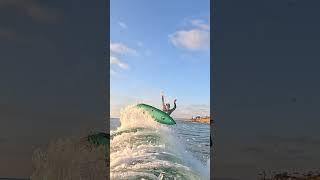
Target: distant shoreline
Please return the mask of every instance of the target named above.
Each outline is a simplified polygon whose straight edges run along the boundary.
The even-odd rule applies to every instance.
[[[190,120],[193,122],[207,123],[210,124],[210,117],[208,116],[204,116],[202,117],[198,116],[196,117],[192,117]]]
[[[200,117],[188,118],[184,117],[186,118],[177,117],[173,119],[180,120],[194,122],[205,123],[210,124],[210,117],[208,116],[203,116],[205,117]],[[111,117],[113,118],[109,118],[112,119],[121,119],[118,117]]]

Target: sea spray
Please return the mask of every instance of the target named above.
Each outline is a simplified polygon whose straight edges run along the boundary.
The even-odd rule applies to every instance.
[[[186,180],[209,179],[209,159],[206,165],[202,164],[199,160],[193,157],[191,153],[187,151],[183,144],[183,140],[178,137],[173,126],[163,125],[154,121],[150,115],[141,109],[135,108],[135,106],[129,106],[121,111],[120,121],[121,125],[117,130],[111,132],[110,161],[111,179],[117,180],[126,179],[181,179]],[[81,138],[79,137],[66,138],[52,141],[46,149],[38,149],[34,152],[33,161],[33,166],[34,170],[31,177],[31,180],[105,180],[108,175],[107,172],[107,156],[105,146],[97,146],[87,141],[89,133]]]
[[[120,112],[120,127],[116,130],[111,132],[110,162],[111,178],[115,180],[126,179],[157,179],[161,176],[165,179],[181,179],[185,180],[202,179],[209,179],[209,168],[204,165],[198,160],[192,156],[191,152],[187,152],[181,141],[177,136],[174,130],[171,126],[163,125],[154,121],[150,115],[141,109],[137,108],[134,106],[128,106]]]

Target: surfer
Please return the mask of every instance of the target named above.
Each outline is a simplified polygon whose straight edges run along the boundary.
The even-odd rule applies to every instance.
[[[169,115],[176,109],[176,98],[174,101],[174,106],[171,110],[170,108],[170,104],[168,103],[165,104],[164,101],[164,97],[162,94],[162,98],[163,110],[165,112]]]

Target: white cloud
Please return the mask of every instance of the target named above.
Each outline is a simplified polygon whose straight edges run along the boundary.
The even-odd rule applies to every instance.
[[[169,36],[169,39],[172,44],[177,47],[190,50],[199,50],[208,49],[210,45],[210,25],[206,24],[204,20],[199,19],[195,19],[190,21],[191,26],[193,27],[188,29],[179,30]]]
[[[110,65],[115,65],[124,70],[125,70],[129,69],[129,65],[126,63],[122,61],[123,60],[119,58],[119,56],[124,55],[137,55],[137,51],[131,48],[130,48],[126,45],[122,43],[114,43],[110,42]],[[117,72],[112,69],[111,70],[111,75],[115,75],[116,73]]]
[[[118,59],[118,58],[114,56],[110,56],[110,64],[112,65],[116,65],[122,69],[128,69],[129,68],[128,64],[124,63]],[[114,74],[114,71],[113,72]]]
[[[169,35],[169,40],[170,38],[171,43],[177,47],[183,48],[191,50],[198,50],[205,49],[209,47],[210,37],[210,33],[207,31],[202,30],[198,29],[192,29],[190,30],[182,30],[178,31],[171,35]]]
[[[128,28],[126,24],[123,22],[118,22],[119,26],[124,29],[127,29]]]
[[[122,43],[110,43],[110,49],[111,53],[126,55],[126,54],[129,55],[137,55],[137,51],[131,48],[130,48],[126,45]]]
[[[195,20],[191,20],[191,23],[192,25],[201,29],[209,31],[210,29],[210,28],[209,24],[206,24],[203,20],[199,19],[193,19]]]

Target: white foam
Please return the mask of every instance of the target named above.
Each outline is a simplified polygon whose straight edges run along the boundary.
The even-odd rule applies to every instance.
[[[186,152],[186,149],[177,137],[173,129],[166,125],[163,125],[154,121],[150,115],[141,109],[134,106],[129,106],[121,111],[120,116],[121,125],[117,130],[112,132],[111,134],[115,134],[122,131],[123,133],[115,136],[111,141],[110,161],[111,175],[111,179],[116,179],[118,178],[123,179],[136,176],[139,177],[144,175],[147,177],[151,176],[154,178],[162,171],[168,170],[177,171],[190,179],[209,179],[209,169],[198,160],[192,156],[191,152]],[[134,129],[136,128],[145,128],[138,131],[124,132],[127,130]],[[151,142],[146,139],[149,137],[156,139],[156,142]],[[169,172],[163,172],[165,177]]]

